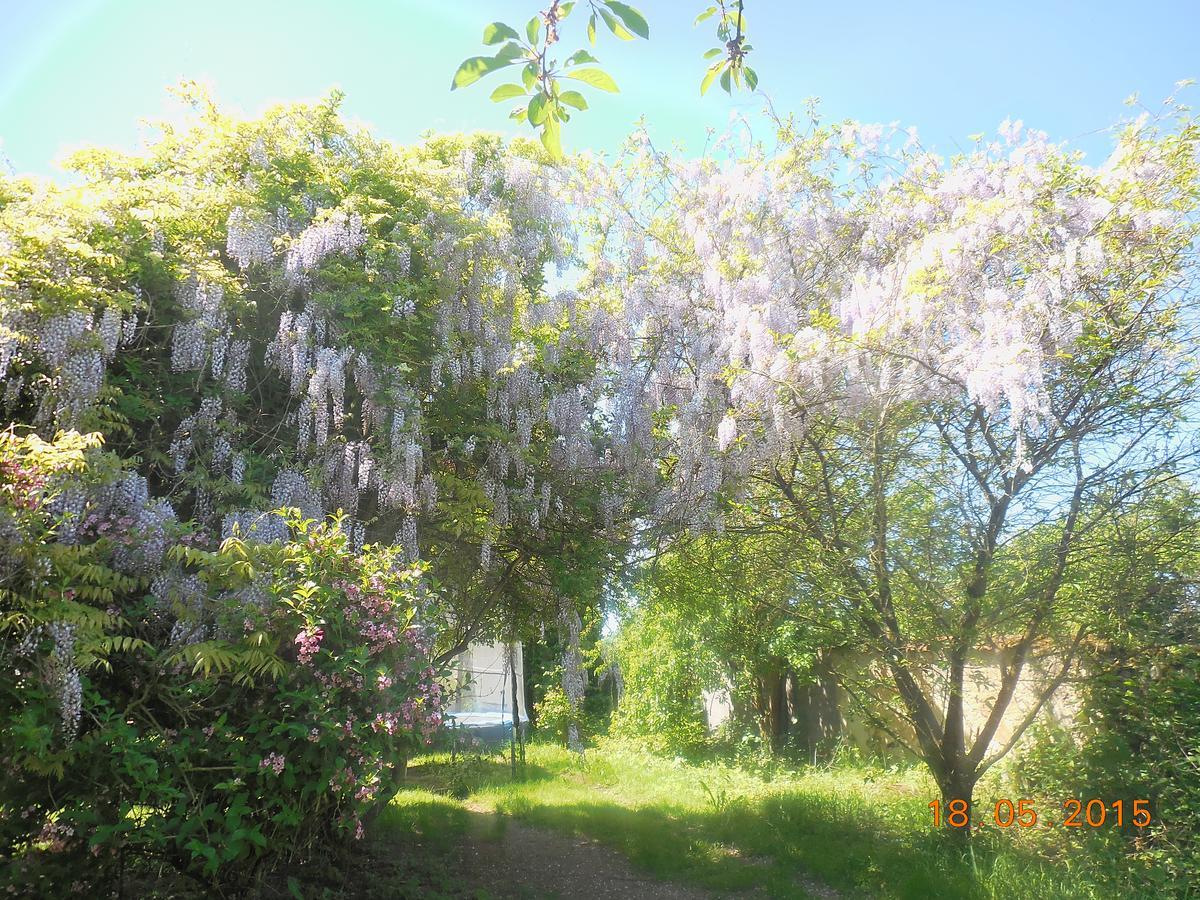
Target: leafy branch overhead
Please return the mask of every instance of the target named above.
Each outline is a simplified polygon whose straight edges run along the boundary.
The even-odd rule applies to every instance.
[[[474,56],[463,61],[453,76],[451,91],[471,85],[491,73],[517,66],[520,70],[519,79],[497,86],[490,95],[493,102],[521,99],[509,114],[512,119],[524,121],[539,131],[542,143],[554,159],[562,159],[561,125],[570,120],[571,111],[587,110],[589,103],[583,94],[562,80],[566,78],[605,92],[618,93],[618,84],[588,49],[578,49],[562,61],[550,55],[553,47],[561,41],[560,27],[579,3],[553,1],[549,7],[530,18],[522,32],[503,22],[492,22],[484,28],[483,45],[498,48],[492,56]],[[723,2],[705,9],[696,19],[697,24],[717,15],[716,37],[726,45],[707,52],[706,60],[725,54],[708,68],[701,86],[702,94],[718,76],[727,93],[734,86],[755,89],[758,76],[744,62],[750,46],[747,42],[742,1],[731,7]],[[588,46],[595,48],[600,23],[620,40],[648,39],[650,32],[646,18],[638,9],[617,0],[585,0],[590,13],[585,27]]]
[[[710,6],[696,17],[695,25],[717,16],[716,37],[724,44],[707,51],[704,55],[705,60],[714,60],[707,69],[701,82],[700,91],[704,95],[716,79],[727,93],[732,93],[732,87],[745,87],[752,91],[757,87],[758,77],[754,69],[745,64],[745,59],[753,47],[747,42],[746,19],[744,12],[744,3],[739,0],[734,7],[721,2],[716,6]]]

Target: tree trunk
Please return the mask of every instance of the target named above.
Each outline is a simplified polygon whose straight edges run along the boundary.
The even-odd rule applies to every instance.
[[[755,690],[754,701],[755,716],[759,736],[764,744],[770,747],[773,743],[773,729],[771,717],[770,699],[772,692],[771,677],[769,673],[755,676],[754,681]]]
[[[790,712],[787,700],[787,676],[785,668],[771,673],[769,682],[768,709],[770,724],[770,735],[772,750],[776,753],[780,752],[786,742],[788,733],[790,729]]]
[[[530,679],[523,677],[527,658],[538,659],[538,649],[539,645],[537,639],[530,639],[522,642],[523,672],[522,688],[529,732],[534,733],[537,729],[537,717],[535,691],[535,687]]]
[[[768,744],[773,752],[778,752],[782,746],[787,734],[790,721],[787,693],[786,671],[783,664],[755,677],[757,696],[755,702],[759,732],[764,742]]]
[[[510,682],[512,707],[511,714],[511,770],[512,780],[517,780],[517,746],[520,739],[520,730],[518,696],[516,680],[515,649],[515,641],[510,640],[507,649],[507,665]]]
[[[522,731],[519,716],[519,690],[523,690],[523,684],[518,688],[515,645],[515,640],[510,642],[508,648],[509,670],[511,678],[512,718],[513,739],[512,760],[513,777],[515,781],[518,771],[518,752],[519,752],[520,774],[524,777],[525,758],[524,735]]]
[[[968,774],[962,768],[956,767],[938,778],[941,794],[941,817],[945,832],[954,845],[964,848],[969,846],[972,833],[972,822],[975,816],[973,801],[973,791],[979,776],[974,772]],[[960,801],[966,802],[965,809]],[[962,817],[965,812],[965,823]]]

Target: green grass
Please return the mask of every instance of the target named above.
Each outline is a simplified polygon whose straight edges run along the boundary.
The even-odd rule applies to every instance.
[[[762,776],[717,762],[697,763],[662,758],[611,744],[590,751],[582,764],[557,746],[532,745],[525,781],[512,783],[508,766],[498,759],[451,762],[447,755],[432,755],[416,760],[410,770],[409,788],[400,792],[381,827],[418,836],[429,844],[452,841],[480,819],[467,808],[481,806],[543,828],[590,837],[623,853],[638,867],[659,878],[689,882],[721,892],[757,890],[778,898],[813,896],[813,884],[830,886],[846,897],[915,898],[1099,898],[1139,896],[1131,886],[1113,884],[1111,869],[1094,854],[1105,852],[1092,836],[1055,829],[980,834],[969,856],[953,849],[931,828],[928,803],[937,793],[921,770],[850,766]]]

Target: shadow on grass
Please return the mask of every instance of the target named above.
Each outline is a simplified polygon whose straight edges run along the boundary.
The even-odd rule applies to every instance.
[[[496,895],[478,885],[464,870],[460,835],[483,828],[484,821],[493,817],[470,812],[450,799],[422,791],[412,791],[408,803],[387,805],[373,822],[366,838],[332,855],[319,855],[272,878],[259,900],[281,900],[297,896],[339,900],[492,900]]]
[[[421,789],[461,799],[488,787],[520,785],[535,785],[553,780],[560,774],[539,764],[529,763],[522,767],[520,781],[514,782],[510,763],[493,757],[489,758],[451,761],[449,754],[423,757],[409,766],[404,778],[405,789]]]
[[[346,896],[378,898],[427,898],[431,900],[487,900],[500,896],[481,883],[467,856],[466,835],[478,840],[496,840],[502,835],[503,821],[492,815],[469,810],[451,798],[419,788],[403,789],[391,804],[383,810],[373,824],[367,850],[358,873],[358,892],[351,891]]]
[[[510,819],[489,812],[470,809],[451,798],[420,788],[410,788],[401,791],[376,821],[375,838],[378,844],[392,847],[394,853],[420,860],[420,875],[429,886],[425,892],[402,896],[487,900],[557,900],[561,895],[537,886],[538,876],[524,884],[521,877],[540,874],[530,872],[530,860],[510,859],[503,844]]]

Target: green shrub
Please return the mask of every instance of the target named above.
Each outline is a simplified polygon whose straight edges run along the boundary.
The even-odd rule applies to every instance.
[[[401,566],[397,550],[371,547],[354,554],[339,524],[279,518],[280,541],[250,544],[234,536],[215,548],[164,514],[161,532],[119,524],[133,513],[118,501],[125,486],[114,461],[95,450],[96,439],[67,434],[52,444],[8,434],[0,444],[0,557],[14,561],[4,572],[0,642],[0,779],[2,876],[13,890],[50,895],[108,886],[162,866],[216,892],[244,892],[280,863],[362,834],[363,820],[394,792],[394,770],[412,749],[425,743],[440,723],[443,705],[424,624],[436,611],[418,569]],[[158,574],[140,574],[149,553]],[[83,490],[83,502],[62,503],[75,490]]]
[[[1195,647],[1180,646],[1161,651],[1159,660],[1134,672],[1108,670],[1090,681],[1085,713],[1075,736],[1060,730],[1042,729],[1015,763],[1012,770],[1025,789],[1060,802],[1064,798],[1102,798],[1109,804],[1122,799],[1130,810],[1133,799],[1149,799],[1153,819],[1147,828],[1137,828],[1128,822],[1120,832],[1087,836],[1108,843],[1108,856],[1113,862],[1111,877],[1127,884],[1151,885],[1160,896],[1186,895],[1187,886],[1200,884],[1200,780],[1195,763],[1200,753],[1200,654]]]
[[[612,719],[611,734],[618,738],[636,738],[644,747],[659,752],[693,752],[708,744],[708,735],[701,693],[716,669],[705,646],[690,629],[684,616],[664,610],[655,610],[655,615],[637,615],[622,629],[615,643],[616,656],[622,671],[624,691]]]
[[[573,716],[570,702],[561,686],[555,682],[545,689],[542,699],[535,704],[535,712],[539,733],[552,737],[557,742],[565,746],[567,739],[567,730]]]

